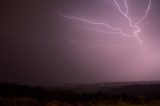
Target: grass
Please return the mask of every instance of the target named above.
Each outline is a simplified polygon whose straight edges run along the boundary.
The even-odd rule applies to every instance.
[[[130,102],[119,100],[120,101],[113,103],[115,102],[110,103],[112,102],[105,100],[107,101],[103,101],[91,102],[93,101],[86,103],[79,103],[81,102],[77,103],[72,103],[74,104],[70,103],[71,104],[67,103],[64,103],[56,101],[55,101],[51,103],[46,105],[47,106],[160,106],[160,100],[155,100],[148,103],[143,103],[135,104]]]
[[[20,98],[15,97],[11,98],[0,98],[0,106],[40,106],[39,102],[35,99],[33,98],[28,98],[22,97]]]
[[[38,100],[37,100],[33,98],[27,98],[23,97],[19,98],[13,97],[15,98],[0,98],[0,106],[160,106],[160,100],[153,100],[147,103],[145,100],[145,102],[143,101],[140,103],[135,103],[128,101],[127,101],[120,99],[118,101],[102,100],[104,101],[100,100],[95,101],[81,102],[73,102],[75,101],[68,103],[70,102],[65,102],[53,100],[47,102],[42,104],[39,103]]]

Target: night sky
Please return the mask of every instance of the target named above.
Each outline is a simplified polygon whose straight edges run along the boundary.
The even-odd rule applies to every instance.
[[[132,30],[129,26],[125,17],[121,15],[113,1],[114,0],[5,0],[0,2],[0,32],[1,38],[0,45],[1,51],[0,59],[1,63],[0,76],[0,81],[13,82],[21,84],[38,85],[45,85],[49,86],[57,84],[74,83],[91,83],[117,81],[141,81],[160,80],[160,26],[160,0],[153,0],[149,12],[143,22],[139,24],[142,30],[139,34],[140,39],[144,42],[142,46],[134,37],[124,37],[119,34],[114,34],[99,32],[95,29],[101,29],[104,31],[108,31],[108,29],[101,26],[97,26],[64,17],[61,15],[69,16],[82,17],[95,22],[103,22],[108,23],[114,27],[120,27],[128,35],[132,35]],[[142,17],[143,17],[148,4],[148,0],[127,0],[129,8],[129,14],[134,22],[138,21]],[[124,11],[125,11],[123,0],[118,0],[119,3]]]

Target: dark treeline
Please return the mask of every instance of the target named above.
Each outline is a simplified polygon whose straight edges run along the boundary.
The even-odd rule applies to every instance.
[[[8,98],[17,97],[23,97],[36,98],[39,102],[43,102],[45,100],[49,101],[54,100],[62,101],[64,102],[81,101],[85,102],[85,101],[101,99],[101,100],[109,97],[108,96],[108,95],[104,93],[100,92],[91,93],[79,92],[74,92],[70,89],[66,89],[58,87],[49,88],[45,88],[38,86],[40,87],[35,87],[23,85],[18,85],[14,83],[9,83],[3,82],[1,83],[0,84],[0,97]]]
[[[65,102],[69,103],[74,101],[75,102],[84,102],[95,101],[102,100],[100,101],[106,100],[113,101],[117,101],[121,99],[126,101],[130,101],[136,103],[152,100],[156,99],[160,99],[160,84],[156,83],[148,84],[133,84],[115,87],[108,89],[109,90],[104,89],[108,87],[100,86],[96,88],[101,88],[101,90],[98,90],[94,92],[85,92],[84,89],[82,93],[82,91],[77,92],[74,91],[74,87],[68,88],[68,89],[60,87],[47,88],[39,87],[41,86],[36,87],[23,85],[18,85],[14,83],[9,83],[3,82],[1,83],[0,84],[0,97],[2,98],[6,98],[23,97],[34,98],[40,102],[38,103],[42,103],[45,101],[50,101],[54,100],[58,101]],[[85,89],[90,89],[89,87]]]

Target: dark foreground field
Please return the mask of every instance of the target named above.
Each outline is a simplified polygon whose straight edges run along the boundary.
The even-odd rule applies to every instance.
[[[158,82],[138,82],[116,83],[105,83],[85,85],[74,85],[62,87],[55,87],[47,88],[39,87],[35,87],[20,85],[15,84],[11,83],[6,83],[2,82],[4,83],[0,83],[0,106],[160,106],[160,83]]]

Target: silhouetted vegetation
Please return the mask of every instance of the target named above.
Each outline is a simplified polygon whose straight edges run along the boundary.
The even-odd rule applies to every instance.
[[[152,106],[156,106],[160,105],[160,84],[158,83],[126,83],[128,84],[121,83],[105,84],[102,86],[97,84],[76,86],[68,87],[53,87],[51,88],[35,87],[23,85],[19,85],[12,83],[7,83],[3,82],[1,83],[0,84],[0,106],[69,106],[67,105],[75,106],[79,106],[77,105],[84,106],[97,106],[101,105],[105,106],[109,105],[110,106],[115,105],[115,106],[119,105],[124,106],[129,105],[134,106]]]

